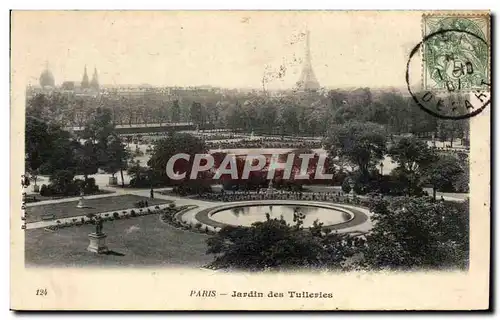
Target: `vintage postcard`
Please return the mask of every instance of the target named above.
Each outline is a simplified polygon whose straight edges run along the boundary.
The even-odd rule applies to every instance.
[[[11,308],[15,310],[483,310],[489,308],[490,198],[491,23],[489,11],[15,11],[11,12]]]

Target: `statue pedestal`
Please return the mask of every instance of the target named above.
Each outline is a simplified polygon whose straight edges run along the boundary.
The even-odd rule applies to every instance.
[[[274,189],[272,183],[270,183],[266,191],[266,194],[271,195],[274,193]]]
[[[93,233],[88,234],[88,235],[90,242],[89,246],[87,248],[88,251],[100,254],[101,253],[106,253],[108,250],[105,239],[106,239],[107,235],[103,233],[98,234],[94,233]]]
[[[266,189],[266,194],[271,195],[274,193],[273,181],[271,179],[268,184],[267,191]]]
[[[81,198],[78,203],[76,207],[79,208],[85,208],[87,207],[84,202],[84,200],[85,199]]]

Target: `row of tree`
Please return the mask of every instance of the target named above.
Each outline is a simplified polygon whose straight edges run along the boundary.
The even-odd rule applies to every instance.
[[[412,133],[416,135],[429,137],[433,135],[442,141],[460,138],[468,142],[468,124],[466,120],[458,121],[438,119],[422,111],[414,102],[412,98],[393,91],[372,92],[367,87],[354,90],[333,90],[326,92],[299,94],[291,92],[284,92],[275,96],[269,96],[263,93],[235,93],[231,95],[206,92],[187,91],[180,95],[169,96],[152,93],[139,96],[126,97],[122,96],[76,97],[55,93],[49,96],[40,94],[30,98],[27,102],[32,114],[40,118],[54,119],[66,126],[83,126],[92,118],[96,108],[109,109],[111,113],[111,120],[114,124],[127,125],[134,124],[192,122],[201,127],[206,126],[275,134],[304,134],[318,136],[323,136],[331,126],[351,121],[367,121],[383,125],[388,134]]]
[[[330,155],[336,162],[341,169],[347,167],[355,174],[348,178],[354,180],[354,184],[359,185],[358,192],[380,191],[381,180],[377,168],[386,155],[398,165],[391,173],[391,178],[397,182],[394,186],[402,190],[408,195],[420,195],[424,186],[429,185],[433,187],[434,199],[437,191],[450,191],[468,192],[469,168],[467,153],[450,154],[437,152],[424,141],[414,136],[404,137],[393,143],[389,141],[383,127],[377,123],[351,121],[341,125],[333,126],[330,130],[325,144]]]
[[[351,120],[329,127],[324,140],[325,147],[329,154],[330,172],[342,175],[351,172],[350,179],[355,181],[356,192],[363,193],[380,190],[380,175],[376,173],[379,164],[387,154],[399,165],[390,175],[399,182],[398,188],[403,188],[408,195],[418,195],[425,185],[431,185],[435,190],[448,191],[468,191],[468,165],[467,156],[438,154],[419,138],[407,137],[394,141],[388,138],[387,128],[380,124],[372,122]],[[76,137],[65,131],[53,122],[47,122],[28,113],[26,127],[26,168],[31,175],[36,177],[37,173],[51,175],[60,170],[70,170],[77,174],[82,174],[86,180],[100,168],[114,176],[119,171],[123,173],[131,156],[114,130],[111,109],[96,109],[92,119],[88,120],[83,129]],[[203,140],[188,134],[176,133],[157,141],[148,164],[149,169],[132,168],[129,172],[137,177],[142,177],[143,184],[147,184],[147,179],[153,185],[167,184],[171,183],[165,172],[167,161],[174,155],[180,153],[189,153],[194,160],[194,154],[207,153],[207,148]],[[191,164],[177,161],[175,171],[190,173]]]

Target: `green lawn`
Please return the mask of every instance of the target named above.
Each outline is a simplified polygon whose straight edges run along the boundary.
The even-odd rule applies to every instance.
[[[42,196],[38,193],[32,193],[27,195],[26,202],[29,203],[34,203],[49,200],[55,200],[67,198],[71,198],[78,197],[78,195],[64,196]],[[86,196],[95,195],[100,195],[116,193],[114,191],[106,190],[100,190],[94,193],[84,195]]]
[[[134,195],[120,195],[94,199],[86,199],[85,203],[89,208],[76,208],[78,201],[74,201],[50,204],[44,204],[32,206],[26,208],[26,220],[28,223],[42,220],[43,215],[50,214],[54,214],[55,219],[85,215],[91,213],[97,213],[134,208],[136,203],[141,200],[147,200],[149,205],[155,205],[168,203],[168,200],[156,199],[152,199],[145,197]]]
[[[52,232],[41,229],[25,230],[25,256],[26,266],[78,267],[95,266],[145,267],[150,266],[200,267],[212,261],[212,257],[205,254],[207,247],[205,241],[209,236],[175,229],[167,224],[160,222],[158,214],[140,217],[120,220],[104,223],[103,230],[107,235],[107,244],[112,253],[99,255],[87,251],[86,249],[89,243],[88,234],[94,231],[95,227],[91,225],[76,227],[65,228]]]

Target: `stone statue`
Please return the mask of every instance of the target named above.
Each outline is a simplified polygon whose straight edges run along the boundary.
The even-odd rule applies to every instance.
[[[271,179],[268,185],[268,187],[266,193],[267,194],[273,194],[273,190],[274,191],[272,179]]]
[[[85,200],[84,197],[85,194],[83,188],[81,188],[80,194],[80,198],[77,205],[77,208],[86,208],[86,205],[84,201]]]
[[[87,250],[99,254],[108,252],[108,248],[105,241],[107,235],[103,233],[103,220],[98,216],[94,217],[94,222],[96,226],[95,233],[91,233],[88,235],[90,242],[88,248],[87,246]]]
[[[100,218],[96,218],[95,225],[96,223],[96,232],[94,233],[99,234],[97,235],[104,233],[102,232],[103,230],[103,220]]]

